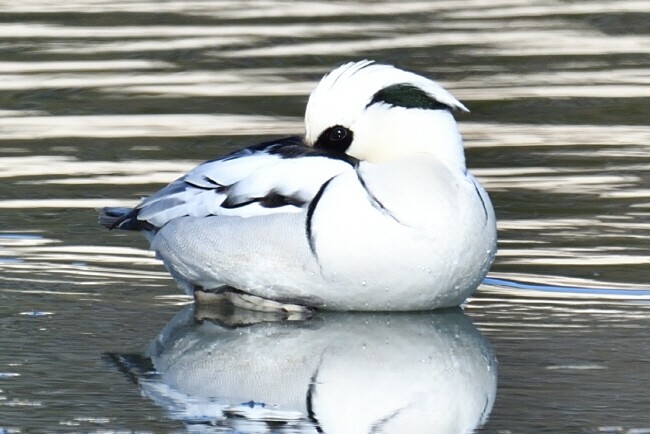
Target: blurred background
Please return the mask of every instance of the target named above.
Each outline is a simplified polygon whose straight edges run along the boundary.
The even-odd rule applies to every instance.
[[[198,163],[268,138],[303,133],[302,117],[309,92],[322,75],[343,62],[368,58],[397,65],[436,79],[472,111],[456,115],[465,140],[468,165],[490,193],[499,221],[499,252],[489,279],[464,306],[465,313],[494,347],[499,363],[499,389],[490,418],[480,432],[501,433],[577,432],[650,433],[648,316],[650,309],[650,1],[471,0],[449,1],[140,1],[136,0],[0,1],[0,433],[20,432],[121,430],[143,432],[183,432],[189,425],[146,397],[102,355],[109,352],[140,353],[187,301],[138,235],[105,231],[96,224],[96,207],[133,204]],[[211,432],[240,432],[222,420]]]

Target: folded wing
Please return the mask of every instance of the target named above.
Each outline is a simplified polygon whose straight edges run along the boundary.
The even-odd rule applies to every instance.
[[[186,216],[201,217],[213,215],[234,216],[245,218],[276,213],[286,213],[299,212],[306,209],[323,184],[333,177],[347,170],[354,170],[359,161],[344,154],[306,147],[300,137],[289,137],[262,143],[201,164],[182,177],[145,199],[134,209],[116,208],[106,208],[101,211],[100,222],[109,228],[155,231],[174,219]]]

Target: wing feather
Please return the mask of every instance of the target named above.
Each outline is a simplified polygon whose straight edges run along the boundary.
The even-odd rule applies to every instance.
[[[278,213],[299,212],[306,208],[325,182],[344,171],[353,169],[359,162],[355,159],[343,154],[309,148],[297,136],[263,143],[201,164],[182,177],[145,199],[134,209],[115,222],[112,228],[156,230],[175,218],[186,216],[200,217],[214,215],[249,217]]]

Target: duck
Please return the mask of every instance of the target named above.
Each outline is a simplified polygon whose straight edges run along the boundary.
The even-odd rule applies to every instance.
[[[343,64],[325,75],[311,92],[305,110],[305,135],[269,140],[205,162],[140,202],[135,208],[109,207],[101,209],[99,222],[110,229],[141,231],[181,289],[198,299],[198,294],[236,294],[252,306],[281,305],[338,311],[421,311],[461,305],[478,287],[495,259],[497,238],[495,210],[486,191],[466,167],[463,141],[453,112],[468,112],[467,108],[433,79],[390,65],[364,60]]]

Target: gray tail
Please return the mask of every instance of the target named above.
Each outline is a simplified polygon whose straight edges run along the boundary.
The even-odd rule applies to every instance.
[[[100,224],[109,229],[136,230],[149,230],[153,227],[150,223],[143,221],[137,219],[138,210],[134,208],[114,207],[105,207],[100,210],[98,221]]]

